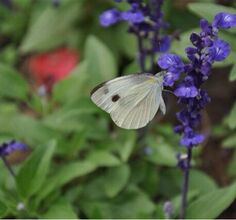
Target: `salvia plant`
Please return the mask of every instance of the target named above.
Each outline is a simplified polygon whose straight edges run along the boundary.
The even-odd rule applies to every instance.
[[[163,20],[163,15],[161,8],[164,0],[152,0],[148,1],[132,0],[126,0],[130,8],[125,11],[120,11],[115,8],[104,11],[100,16],[100,24],[106,27],[121,21],[127,22],[129,26],[128,31],[136,36],[138,47],[138,59],[140,66],[142,72],[154,70],[155,60],[156,54],[161,53],[157,60],[159,67],[165,71],[164,80],[164,86],[174,88],[173,94],[178,98],[178,103],[183,106],[181,110],[175,114],[180,124],[174,127],[174,132],[181,134],[180,144],[186,148],[187,154],[177,154],[177,164],[183,172],[183,180],[180,213],[180,218],[184,218],[185,216],[187,194],[188,190],[189,170],[191,166],[192,148],[198,145],[204,141],[204,135],[199,132],[199,125],[201,121],[202,110],[211,100],[206,90],[202,88],[204,83],[208,80],[213,63],[225,60],[230,53],[230,45],[218,36],[221,29],[228,29],[236,26],[236,14],[221,12],[216,14],[211,24],[205,19],[200,19],[200,27],[201,31],[198,33],[192,33],[189,37],[192,46],[186,45],[185,52],[189,62],[184,62],[178,54],[167,53],[170,47],[172,37],[167,35],[162,32],[170,25]],[[166,202],[164,206],[164,211],[169,219],[171,211],[171,206],[170,202]],[[151,57],[151,68],[145,68],[145,58]],[[113,0],[118,3],[123,0]]]

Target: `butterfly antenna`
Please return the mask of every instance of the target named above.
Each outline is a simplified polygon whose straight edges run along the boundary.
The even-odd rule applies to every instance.
[[[173,94],[171,95],[175,95],[174,92],[170,91],[172,90],[163,89],[164,92],[167,92]]]

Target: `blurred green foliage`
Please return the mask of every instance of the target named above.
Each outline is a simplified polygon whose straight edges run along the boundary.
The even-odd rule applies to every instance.
[[[5,43],[0,52],[0,141],[15,138],[28,144],[33,149],[26,160],[13,167],[17,174],[15,182],[4,168],[3,162],[0,166],[0,217],[12,218],[165,218],[162,208],[165,201],[173,201],[173,218],[178,217],[182,173],[176,166],[176,153],[183,150],[178,143],[178,135],[173,134],[171,123],[155,121],[148,127],[145,138],[139,142],[137,132],[119,129],[112,124],[108,115],[97,108],[90,100],[89,93],[94,86],[121,73],[125,74],[136,71],[138,67],[135,61],[136,51],[136,43],[134,37],[128,34],[126,25],[122,23],[106,29],[99,26],[98,17],[103,10],[114,5],[113,1],[63,0],[58,7],[53,7],[51,1],[44,0],[38,1],[14,0],[14,7],[10,9],[0,4],[0,42]],[[21,67],[22,60],[30,54],[47,50],[65,45],[78,49],[81,57],[77,67],[64,79],[56,83],[50,96],[41,96],[34,90]],[[235,183],[223,188],[218,187],[214,180],[198,168],[201,164],[199,157],[202,148],[194,149],[194,168],[191,172],[188,200],[187,218],[215,218],[231,204],[236,195]],[[165,2],[164,8],[167,20],[171,23],[173,30],[180,30],[180,40],[174,42],[171,51],[184,55],[184,48],[189,44],[188,35],[197,27],[199,15],[211,20],[217,11],[226,11],[236,13],[236,9],[214,4],[213,1],[199,1],[188,5],[188,9],[175,7],[170,0]],[[224,129],[231,135],[222,143],[226,147],[235,148],[236,144],[236,105],[225,121]],[[224,65],[234,65],[230,74],[230,81],[236,80],[236,56],[235,31],[226,31],[222,35],[232,46],[231,56]],[[235,176],[236,154],[235,152],[229,168],[229,175]],[[123,3],[118,7],[126,7]]]

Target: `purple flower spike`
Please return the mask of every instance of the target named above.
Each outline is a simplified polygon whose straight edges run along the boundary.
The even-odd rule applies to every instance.
[[[100,15],[100,22],[102,26],[109,26],[118,22],[123,22],[128,24],[128,32],[136,36],[137,42],[138,52],[136,56],[140,66],[141,72],[154,72],[156,68],[155,67],[154,57],[156,57],[157,53],[161,53],[165,52],[170,48],[170,44],[173,38],[169,36],[165,33],[165,29],[169,27],[168,23],[163,20],[164,15],[161,10],[164,0],[151,0],[147,1],[141,0],[112,0],[118,4],[121,2],[127,4],[128,8],[126,7],[122,10],[111,9],[104,12]],[[147,58],[149,62],[146,62]]]
[[[208,51],[210,58],[211,56],[212,60],[218,61],[222,61],[223,60],[229,55],[230,51],[230,47],[228,43],[220,39],[218,39],[214,41],[213,46],[209,48],[209,53]]]
[[[14,151],[17,150],[23,150],[27,149],[27,145],[21,142],[20,142],[13,140],[12,141],[6,142],[0,145],[0,156],[4,156],[8,155]]]
[[[230,54],[230,48],[229,44],[218,37],[218,28],[227,28],[236,26],[236,14],[220,13],[215,16],[213,25],[204,19],[201,19],[200,24],[201,29],[200,33],[192,33],[190,36],[190,40],[192,45],[186,48],[185,51],[189,61],[188,63],[184,65],[179,57],[173,54],[164,54],[159,57],[158,63],[161,68],[168,71],[164,77],[164,86],[173,86],[174,82],[178,80],[181,73],[183,72],[186,74],[182,81],[176,87],[174,94],[179,98],[178,102],[186,106],[185,108],[176,114],[177,118],[180,123],[174,129],[175,132],[182,133],[182,137],[180,143],[186,147],[191,147],[202,142],[204,138],[203,135],[194,132],[201,119],[201,111],[206,104],[210,102],[210,98],[206,91],[202,90],[201,86],[208,78],[214,62],[223,60]]]
[[[158,59],[157,63],[162,69],[166,69],[170,72],[177,73],[181,73],[184,69],[184,65],[181,59],[178,55],[174,54],[162,54]]]
[[[118,10],[114,9],[109,9],[111,10],[107,10],[102,13],[99,18],[100,22],[101,25],[106,27],[111,25],[114,24],[120,20],[120,12]]]
[[[218,28],[228,28],[235,27],[236,25],[236,14],[234,14],[223,12],[219,12],[221,13],[216,14],[213,21],[212,26]]]

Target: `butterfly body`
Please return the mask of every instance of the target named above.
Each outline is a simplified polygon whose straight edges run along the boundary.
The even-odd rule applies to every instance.
[[[156,113],[159,108],[165,115],[165,105],[162,97],[163,83],[163,74],[161,73],[154,75],[146,73],[142,73],[140,74],[135,74],[119,77],[103,83],[98,86],[92,91],[91,96],[92,101],[98,106],[102,109],[110,114],[113,121],[120,127],[128,129],[136,129],[141,128],[147,125],[147,123],[153,119]]]

